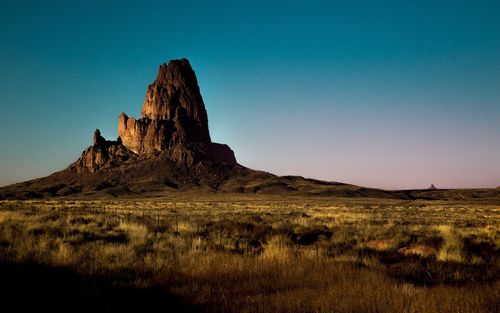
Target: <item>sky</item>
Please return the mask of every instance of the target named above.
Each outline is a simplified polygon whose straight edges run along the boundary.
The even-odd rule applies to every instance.
[[[155,79],[159,64],[175,58],[188,58],[195,70],[207,110],[212,141],[229,144],[241,165],[282,175],[296,175],[386,189],[427,188],[432,184],[442,188],[500,187],[500,1],[494,1],[207,1],[22,1],[0,1],[0,186],[44,176],[68,166],[92,143],[93,131],[98,127],[106,139],[116,139],[118,115],[122,112],[139,117],[147,86]]]

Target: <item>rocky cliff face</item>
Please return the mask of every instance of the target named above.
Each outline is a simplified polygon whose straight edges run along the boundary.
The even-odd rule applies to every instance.
[[[160,66],[156,80],[148,88],[141,112],[142,118],[138,119],[130,118],[124,113],[120,114],[118,125],[118,133],[124,146],[137,153],[151,153],[161,151],[182,143],[211,143],[208,127],[208,119],[195,74],[190,65],[189,61],[185,59],[173,60]]]
[[[128,117],[124,112],[119,116],[118,123],[118,135],[122,142],[122,144],[132,151],[139,154],[149,154],[165,150],[176,144],[171,140],[174,134],[175,128],[174,122],[170,120],[143,118],[137,120],[132,117]]]
[[[82,155],[72,167],[78,172],[95,172],[103,168],[115,167],[130,159],[142,159],[162,154],[168,155],[170,159],[183,166],[192,166],[197,163],[205,161],[233,165],[237,164],[233,152],[227,145],[212,143],[209,132],[207,114],[195,74],[188,60],[182,59],[171,61],[160,66],[156,79],[152,84],[148,86],[141,113],[142,117],[138,119],[130,117],[123,113],[118,117],[118,141],[107,141],[101,135],[99,129],[95,132],[93,145],[84,151]]]

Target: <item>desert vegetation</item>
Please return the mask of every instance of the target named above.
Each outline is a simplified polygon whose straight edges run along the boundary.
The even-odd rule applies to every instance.
[[[0,258],[4,301],[14,302],[18,307],[31,306],[50,308],[54,311],[132,311],[229,312],[496,312],[500,306],[499,262],[500,254],[500,206],[492,204],[387,200],[338,200],[315,198],[256,196],[249,198],[211,195],[203,198],[173,198],[169,200],[114,200],[0,201]]]

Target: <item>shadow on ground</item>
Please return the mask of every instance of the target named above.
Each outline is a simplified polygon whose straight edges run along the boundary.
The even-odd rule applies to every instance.
[[[158,288],[140,289],[119,287],[113,286],[111,281],[104,278],[79,275],[67,269],[48,267],[30,263],[24,264],[0,263],[0,289],[2,310],[17,312],[145,312],[159,311],[164,312],[200,312],[199,308],[184,302],[180,299]]]

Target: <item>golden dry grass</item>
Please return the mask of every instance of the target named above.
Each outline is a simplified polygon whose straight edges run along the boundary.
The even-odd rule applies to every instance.
[[[496,312],[500,303],[499,290],[500,206],[448,203],[386,201],[380,202],[295,198],[239,198],[210,196],[205,199],[174,199],[170,201],[141,200],[117,201],[0,201],[0,254],[2,263],[35,264],[56,268],[65,268],[88,280],[105,278],[115,289],[124,287],[140,290],[160,289],[163,294],[183,299],[182,311],[225,312]]]

